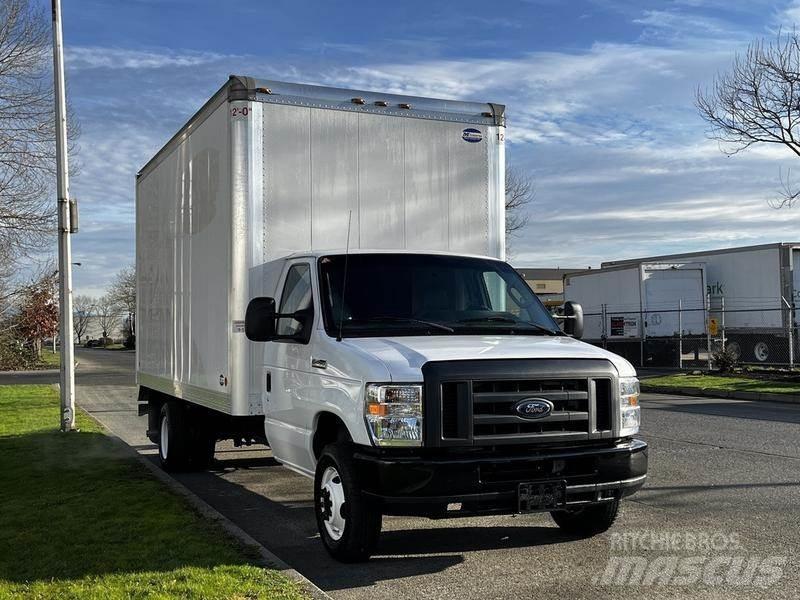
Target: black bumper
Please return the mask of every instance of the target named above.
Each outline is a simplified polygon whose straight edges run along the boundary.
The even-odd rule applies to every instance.
[[[629,439],[610,444],[556,449],[530,449],[523,451],[501,453],[493,451],[407,452],[358,448],[354,457],[364,492],[381,503],[385,514],[420,515],[443,517],[477,514],[518,512],[518,484],[557,480],[566,484],[566,507],[605,502],[633,494],[645,483],[647,469],[647,444],[641,440]]]

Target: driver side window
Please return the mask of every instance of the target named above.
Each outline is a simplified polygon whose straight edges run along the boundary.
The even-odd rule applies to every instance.
[[[278,312],[282,314],[289,314],[312,307],[312,294],[310,264],[300,263],[291,266],[287,274]],[[303,327],[303,323],[291,317],[278,317],[277,322],[277,334],[283,336],[291,336],[299,334]],[[309,321],[308,326],[312,326]]]

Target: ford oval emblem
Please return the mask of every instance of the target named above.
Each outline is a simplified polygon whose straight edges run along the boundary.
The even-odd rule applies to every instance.
[[[520,417],[528,419],[539,419],[547,416],[552,412],[554,405],[548,400],[540,398],[525,398],[514,405],[514,410]]]

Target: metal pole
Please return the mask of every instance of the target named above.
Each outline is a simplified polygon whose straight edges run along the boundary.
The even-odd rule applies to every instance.
[[[792,305],[787,301],[785,297],[782,297],[782,301],[783,301],[787,308],[788,333],[789,353],[789,364],[791,370],[794,366],[794,354],[793,331],[793,324]]]
[[[63,49],[60,0],[52,0],[52,16],[56,134],[57,193],[59,269],[60,337],[61,341],[60,374],[61,431],[72,431],[75,426],[74,356],[72,310],[72,287],[69,192],[67,130]]]
[[[645,366],[645,350],[646,330],[646,326],[644,320],[644,314],[640,305],[639,317],[641,334],[640,339],[640,366],[643,367]]]
[[[707,362],[708,370],[710,371],[712,367],[711,344],[710,321],[710,311],[711,307],[710,300],[710,294],[707,294],[706,298],[705,315],[705,321],[707,336]]]
[[[607,350],[607,304],[601,304],[601,317],[602,321],[601,328],[601,337],[603,341],[603,348]]]
[[[722,351],[724,352],[726,348],[726,344],[725,321],[725,299],[723,295],[721,298],[721,337]]]
[[[682,360],[683,348],[683,339],[682,306],[682,299],[679,299],[678,319],[679,331],[679,350],[678,354],[679,360],[679,369],[683,368]]]

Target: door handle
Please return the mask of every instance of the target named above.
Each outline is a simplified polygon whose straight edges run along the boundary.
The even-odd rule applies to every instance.
[[[328,365],[326,360],[324,359],[316,359],[312,357],[311,362],[311,364],[312,368],[325,369],[327,369]]]

